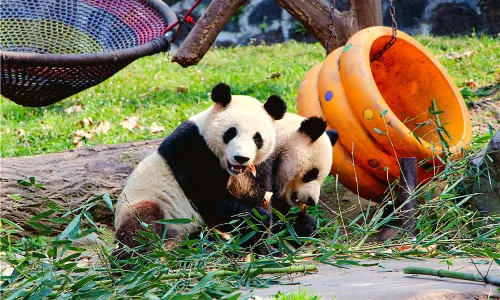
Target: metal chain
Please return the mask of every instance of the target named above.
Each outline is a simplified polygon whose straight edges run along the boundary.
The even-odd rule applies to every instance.
[[[337,39],[337,35],[333,24],[334,13],[335,7],[335,0],[330,0],[330,16],[328,28],[328,33],[329,35],[327,41],[326,54],[327,56],[333,51],[331,43],[332,38],[336,40]]]
[[[383,49],[376,54],[374,56],[371,62],[378,60],[382,55],[385,52],[394,44],[398,37],[397,38],[397,34],[398,26],[395,18],[396,12],[395,8],[393,5],[393,0],[388,0],[390,4],[389,11],[391,16],[392,22],[392,31],[393,35],[391,39],[388,44],[385,45]]]

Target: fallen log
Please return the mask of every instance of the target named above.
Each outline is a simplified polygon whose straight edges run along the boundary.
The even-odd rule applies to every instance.
[[[128,177],[138,162],[156,149],[162,140],[145,141],[113,145],[106,145],[78,148],[58,153],[24,157],[4,158],[0,160],[0,216],[23,226],[25,222],[40,213],[46,211],[48,203],[53,203],[60,207],[68,210],[78,208],[87,200],[93,196],[108,193],[112,198],[116,198],[121,191]],[[113,225],[113,214],[104,204],[96,206],[92,213],[95,220],[106,225]],[[37,183],[42,183],[43,187],[39,188],[21,185],[18,180],[34,177]],[[54,224],[44,224],[53,227]]]

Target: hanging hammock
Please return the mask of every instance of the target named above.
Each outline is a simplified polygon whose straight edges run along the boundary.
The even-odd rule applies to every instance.
[[[165,4],[159,0],[1,0],[0,4],[1,16],[0,20],[1,82],[1,95],[23,106],[38,107],[52,104],[104,81],[138,58],[169,50],[171,37],[176,33],[165,35],[165,29],[177,22],[177,15]]]

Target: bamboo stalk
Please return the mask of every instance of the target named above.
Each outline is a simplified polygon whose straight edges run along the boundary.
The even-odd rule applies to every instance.
[[[500,277],[486,276],[484,278],[468,273],[457,272],[445,270],[436,269],[421,267],[417,267],[411,266],[404,269],[404,274],[414,274],[436,276],[441,277],[458,279],[470,281],[482,282],[490,284],[497,286],[500,286]]]
[[[317,267],[314,265],[305,265],[303,266],[292,266],[286,267],[266,268],[262,268],[262,271],[257,274],[281,274],[285,273],[287,274],[296,273],[317,271]],[[160,279],[169,280],[185,278],[202,278],[207,274],[198,273],[187,274],[180,272],[176,273],[162,275]],[[214,277],[223,277],[235,275],[242,273],[239,271],[221,270],[217,271]],[[109,284],[114,281],[107,279],[99,281],[100,284]],[[250,270],[249,274],[253,274],[260,269],[254,268]],[[62,287],[61,285],[55,285],[52,287],[56,290]]]

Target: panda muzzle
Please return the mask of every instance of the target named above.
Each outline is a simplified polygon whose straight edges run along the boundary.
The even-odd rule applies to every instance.
[[[231,164],[228,160],[229,171],[234,175],[238,175],[243,174],[243,172],[247,169],[252,173],[255,178],[256,174],[256,169],[254,164],[242,165],[235,165]]]

